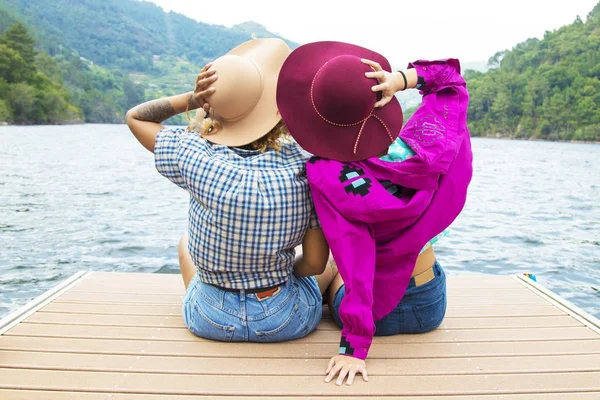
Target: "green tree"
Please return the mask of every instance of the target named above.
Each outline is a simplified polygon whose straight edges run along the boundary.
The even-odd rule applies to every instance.
[[[13,24],[7,31],[0,35],[0,101],[0,116],[2,120],[19,123],[55,123],[67,120],[81,120],[81,111],[69,103],[69,96],[62,84],[59,71],[54,60],[42,53],[38,55],[34,49],[34,41],[25,28],[19,24]],[[52,78],[37,69],[37,65],[42,66],[44,71],[48,71]]]
[[[18,23],[11,26],[4,34],[0,36],[0,42],[19,53],[22,58],[28,66],[33,66],[35,61],[36,52],[34,48],[35,42],[29,34],[24,26]]]
[[[0,44],[0,77],[10,83],[22,82],[29,73],[27,70],[28,66],[18,52],[4,44]]]
[[[122,86],[124,94],[122,105],[123,109],[127,110],[144,101],[144,95],[145,93],[143,85],[135,84],[126,74],[122,81]]]
[[[33,107],[36,100],[36,93],[35,88],[23,82],[10,85],[6,97],[6,101],[12,111],[14,121],[20,123],[34,122],[38,121],[36,110]]]
[[[8,121],[12,119],[12,114],[10,109],[8,105],[4,100],[0,99],[0,122],[4,122]]]

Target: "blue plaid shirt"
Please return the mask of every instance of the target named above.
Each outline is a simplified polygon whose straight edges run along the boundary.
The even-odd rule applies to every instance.
[[[163,130],[158,133],[154,151],[156,168],[164,176],[190,193],[189,214],[189,250],[201,280],[207,283],[234,289],[249,289],[270,287],[285,282],[293,270],[296,246],[300,245],[307,229],[319,228],[306,177],[305,164],[310,155],[293,142],[284,144],[280,151],[270,150],[264,153],[214,144],[200,137],[198,133],[180,128]]]

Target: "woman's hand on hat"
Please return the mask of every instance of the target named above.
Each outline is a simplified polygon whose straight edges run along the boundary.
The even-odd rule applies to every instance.
[[[336,381],[336,385],[341,386],[347,375],[346,385],[350,386],[354,381],[355,375],[360,372],[364,381],[368,383],[368,375],[366,367],[365,360],[360,359],[353,357],[339,354],[333,357],[332,357],[325,372],[327,375],[324,382],[331,382],[336,375],[338,375],[338,379]]]
[[[382,92],[382,97],[375,105],[375,107],[382,107],[391,101],[396,92],[404,86],[398,87],[394,74],[387,71],[383,70],[379,63],[366,59],[361,59],[362,62],[370,66],[374,70],[371,72],[366,72],[365,76],[369,78],[374,78],[378,80],[379,84],[372,87],[372,91],[377,92]]]
[[[196,80],[196,85],[192,96],[190,100],[190,106],[194,106],[196,108],[203,108],[205,112],[209,112],[210,106],[206,98],[215,92],[215,88],[209,86],[218,79],[218,76],[215,69],[210,69],[212,62],[203,67]]]

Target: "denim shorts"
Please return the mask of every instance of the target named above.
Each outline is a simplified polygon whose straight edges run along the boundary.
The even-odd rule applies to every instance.
[[[430,281],[420,286],[415,286],[414,279],[411,279],[404,296],[395,308],[386,316],[375,322],[375,336],[386,336],[400,334],[407,334],[424,333],[436,329],[441,323],[444,317],[447,303],[446,292],[446,275],[437,260],[433,267],[435,277]],[[345,286],[341,286],[335,295],[334,302],[333,317],[337,325],[341,328],[342,324],[339,314],[339,309],[345,293]]]
[[[189,330],[196,335],[208,339],[227,342],[279,342],[301,338],[315,330],[322,317],[322,297],[315,277],[297,277],[292,274],[288,280],[280,286],[280,290],[270,297],[261,300],[255,295],[241,290],[237,292],[226,291],[213,285],[202,282],[196,274],[189,285],[183,300],[183,319]]]

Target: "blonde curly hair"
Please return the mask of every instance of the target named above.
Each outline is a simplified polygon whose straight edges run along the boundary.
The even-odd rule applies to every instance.
[[[246,145],[239,147],[252,150],[258,150],[263,153],[271,149],[277,151],[279,151],[281,147],[286,141],[290,141],[291,136],[287,127],[282,118],[269,132],[258,139]],[[187,129],[199,133],[202,138],[216,133],[222,127],[219,121],[210,117],[208,112],[205,117],[202,117],[203,110],[199,109],[196,114],[196,118],[192,119],[186,110],[186,115],[189,122]]]

